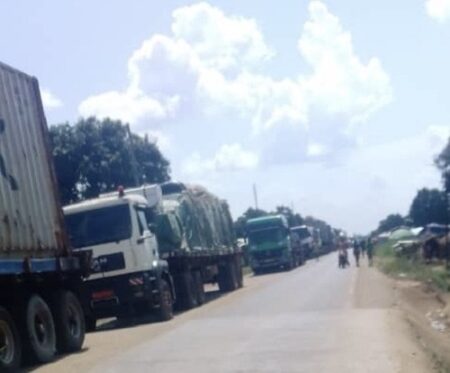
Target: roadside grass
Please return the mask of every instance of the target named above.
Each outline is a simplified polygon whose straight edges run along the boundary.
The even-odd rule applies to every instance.
[[[412,279],[432,284],[442,290],[446,291],[450,291],[450,271],[446,269],[444,263],[427,265],[423,261],[419,259],[396,255],[393,247],[397,241],[386,241],[375,248],[376,265],[385,273],[396,277]]]

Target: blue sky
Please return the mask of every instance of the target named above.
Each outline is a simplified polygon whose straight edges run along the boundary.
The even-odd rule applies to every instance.
[[[316,215],[352,232],[365,232],[374,228],[378,221],[390,212],[406,213],[416,190],[423,186],[439,186],[439,175],[432,165],[432,159],[443,147],[450,132],[450,112],[447,98],[450,76],[447,72],[450,65],[450,0],[349,1],[284,1],[276,6],[270,1],[213,1],[200,3],[181,1],[94,1],[38,2],[3,0],[0,4],[0,14],[7,14],[0,25],[1,60],[38,77],[43,91],[49,123],[72,122],[82,115],[112,116],[130,121],[134,130],[154,136],[172,163],[174,179],[202,183],[229,201],[235,216],[252,204],[251,185],[257,183],[261,208],[271,209],[280,204],[294,205],[300,213]]]

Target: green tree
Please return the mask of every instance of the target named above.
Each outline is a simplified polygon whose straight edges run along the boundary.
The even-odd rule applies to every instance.
[[[161,153],[155,144],[149,141],[147,137],[143,137],[130,133],[126,125],[121,122],[107,119],[101,121],[95,118],[80,119],[75,125],[63,124],[50,127],[50,133],[57,176],[63,203],[68,203],[87,198],[95,197],[104,192],[116,189],[120,185],[127,187],[146,182],[151,183],[168,181],[170,172],[169,163]]]
[[[304,224],[304,221],[300,214],[296,213],[289,207],[282,205],[276,207],[276,212],[275,210],[274,214],[281,214],[285,216],[287,218],[289,226],[290,227],[296,226]]]
[[[399,214],[391,214],[381,221],[380,222],[377,231],[380,232],[384,232],[389,231],[400,226],[405,225],[405,219]]]
[[[441,172],[445,190],[450,193],[450,137],[446,146],[435,160],[436,165],[439,169]]]
[[[234,224],[235,231],[236,235],[236,237],[245,237],[246,235],[246,224],[247,220],[264,216],[268,215],[269,213],[264,210],[251,207],[250,207],[239,217],[238,217]]]
[[[437,189],[430,189],[424,188],[419,190],[411,205],[409,215],[412,221],[415,226],[423,226],[429,223],[438,223],[445,224],[447,219],[445,193]]]

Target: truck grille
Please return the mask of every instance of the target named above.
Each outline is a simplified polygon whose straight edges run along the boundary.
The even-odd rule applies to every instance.
[[[275,250],[267,250],[256,252],[253,253],[254,258],[259,260],[266,259],[273,259],[278,258],[282,256],[282,250],[278,249],[273,249]]]

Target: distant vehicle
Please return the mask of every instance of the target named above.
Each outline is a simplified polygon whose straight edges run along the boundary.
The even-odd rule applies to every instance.
[[[47,362],[53,359],[57,352],[65,353],[81,350],[85,335],[85,325],[82,304],[82,278],[87,268],[88,257],[74,255],[67,240],[49,143],[49,137],[37,80],[0,62],[0,206],[1,213],[0,236],[0,371],[17,371],[23,357],[36,362]]]
[[[86,317],[90,329],[94,329],[97,319],[108,317],[126,317],[142,314],[156,314],[161,321],[173,318],[173,305],[186,309],[202,304],[205,300],[203,283],[217,281],[221,291],[232,291],[242,286],[241,252],[235,247],[230,215],[226,204],[203,189],[188,188],[181,184],[170,183],[129,189],[103,195],[98,198],[65,207],[66,220],[73,246],[79,250],[92,252],[94,260],[93,275],[84,283],[91,307]]]
[[[297,266],[303,262],[305,256],[298,250],[299,246],[293,247],[291,241],[291,234],[286,217],[282,215],[271,215],[259,218],[249,219],[246,224],[246,228],[249,244],[249,248],[250,266],[255,274],[261,273],[264,269],[273,268],[284,268],[289,270]]]
[[[291,233],[297,235],[305,258],[309,258],[312,256],[314,247],[314,243],[313,228],[309,227],[305,225],[301,225],[303,226],[299,226],[291,227]]]

